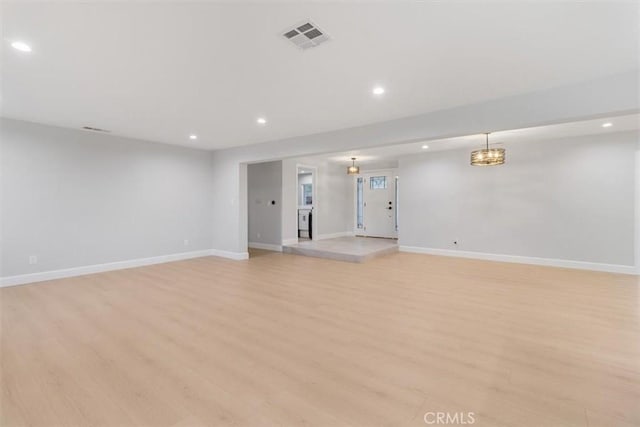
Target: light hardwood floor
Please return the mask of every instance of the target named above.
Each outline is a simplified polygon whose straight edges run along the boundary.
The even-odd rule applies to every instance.
[[[2,316],[2,426],[310,426],[425,426],[425,412],[473,412],[477,426],[640,426],[640,302],[638,277],[612,274],[399,253],[358,264],[272,253],[239,262],[210,257],[9,288],[0,289]]]

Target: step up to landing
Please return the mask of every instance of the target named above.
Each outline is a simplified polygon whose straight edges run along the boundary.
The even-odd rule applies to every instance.
[[[396,252],[399,250],[396,239],[389,239],[358,237],[342,237],[330,239],[307,241],[303,241],[293,245],[287,245],[283,246],[283,252],[293,254],[314,257],[325,258],[349,262],[363,262],[372,258]]]

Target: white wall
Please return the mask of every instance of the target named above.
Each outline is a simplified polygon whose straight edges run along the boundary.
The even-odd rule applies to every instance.
[[[634,266],[634,238],[636,223],[634,212],[635,151],[637,146],[638,132],[621,133],[539,142],[505,144],[507,159],[506,165],[494,167],[473,167],[469,165],[469,150],[434,152],[400,160],[400,219],[399,242],[401,246],[442,250],[453,250],[627,266]]]
[[[354,229],[354,211],[355,207],[354,194],[354,177],[347,175],[346,168],[340,165],[321,163],[319,166],[318,182],[317,186],[318,194],[317,214],[318,216],[318,229],[317,233],[320,238],[325,237],[329,237],[340,234],[353,233]]]
[[[283,245],[291,244],[297,242],[298,233],[297,222],[298,219],[297,214],[298,205],[297,204],[297,159],[286,159],[282,161],[282,224],[281,228],[282,238],[281,238]]]
[[[238,254],[246,254],[246,210],[238,200],[247,199],[240,196],[245,175],[240,165],[244,162],[265,161],[343,151],[350,149],[371,147],[481,133],[488,130],[495,131],[544,125],[638,111],[640,107],[637,72],[630,72],[572,85],[433,112],[417,116],[359,127],[223,150],[214,153],[215,199],[218,204],[212,221],[215,226],[213,244],[216,249]],[[283,221],[287,220],[287,210],[283,214]]]
[[[213,229],[213,234],[211,242],[212,247],[220,251],[241,256],[247,254],[248,233],[247,176],[247,164],[232,160],[225,151],[213,151],[212,179],[215,208],[210,222]]]
[[[247,165],[248,211],[248,219],[249,227],[248,234],[249,244],[254,243],[277,246],[281,246],[282,208],[282,161],[268,162]],[[275,204],[270,203],[275,200]]]
[[[214,178],[211,167],[212,156],[209,152],[18,121],[2,119],[0,123],[1,173],[1,254],[0,277],[10,276],[210,249],[213,232],[211,220],[213,213]],[[31,254],[39,257],[35,266],[28,263]]]
[[[210,153],[79,131],[67,130],[7,120],[2,121],[2,220],[2,264],[0,273],[4,276],[73,266],[212,248],[218,253],[241,258],[246,255],[248,238],[247,179],[247,162],[275,160],[291,156],[304,156],[362,148],[525,127],[638,111],[638,75],[633,71],[584,83],[444,110],[382,123],[219,151]],[[284,180],[289,160],[283,162],[283,208],[288,205],[288,185],[292,185],[292,204],[297,204],[295,161],[292,180]],[[295,238],[295,209],[283,209],[282,224],[291,223]],[[354,226],[333,225],[325,221],[325,229],[318,227],[321,233],[344,229],[352,230]],[[36,248],[40,259],[36,266],[23,265]],[[281,235],[286,236],[289,228],[283,226]],[[189,246],[183,246],[183,239],[189,239]],[[333,219],[334,212],[326,212]]]

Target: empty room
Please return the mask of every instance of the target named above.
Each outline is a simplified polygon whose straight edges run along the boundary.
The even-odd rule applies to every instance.
[[[211,426],[475,426],[640,427],[640,1],[342,1],[338,2],[226,1],[8,1],[0,2],[0,116],[0,426],[198,427]]]

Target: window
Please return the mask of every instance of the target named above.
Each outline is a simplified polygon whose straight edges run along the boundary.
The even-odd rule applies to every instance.
[[[357,226],[358,230],[363,228],[363,177],[358,177],[357,180],[357,201],[356,199]]]
[[[387,185],[386,176],[378,176],[376,177],[371,177],[370,180],[370,188],[371,190],[382,189],[387,189]]]

